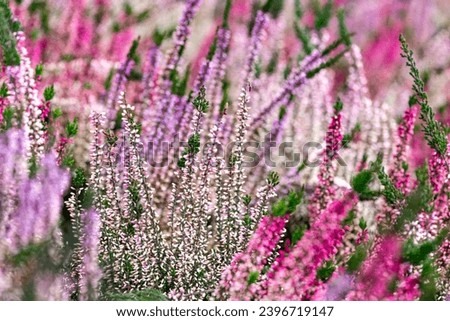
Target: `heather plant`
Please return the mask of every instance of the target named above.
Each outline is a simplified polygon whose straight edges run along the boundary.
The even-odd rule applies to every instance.
[[[436,91],[428,85],[435,74],[429,70],[422,74],[405,37],[397,33],[395,45],[410,72],[412,88],[405,79],[379,84],[374,95],[372,66],[367,67],[366,53],[346,6],[329,1],[253,1],[250,7],[246,1],[151,1],[146,9],[132,2],[106,1],[12,1],[0,0],[1,83],[0,94],[0,299],[4,300],[420,300],[444,300],[450,295],[449,183],[448,96],[443,107],[435,108]],[[154,26],[159,11],[182,6],[177,24]],[[195,23],[210,20],[208,32],[205,38]]]

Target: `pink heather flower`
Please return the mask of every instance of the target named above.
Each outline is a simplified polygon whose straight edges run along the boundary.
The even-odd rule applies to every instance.
[[[401,239],[395,236],[387,236],[379,242],[372,251],[372,255],[366,261],[363,266],[360,274],[355,282],[355,286],[345,299],[352,300],[416,300],[419,294],[418,285],[418,276],[409,273],[409,264],[401,262],[401,254],[402,244]],[[391,289],[393,282],[397,282],[397,287],[393,290]]]
[[[231,263],[224,271],[215,294],[217,298],[221,299],[240,300],[250,300],[255,298],[258,294],[259,286],[256,281],[260,278],[263,267],[265,266],[269,257],[271,256],[283,233],[289,216],[286,215],[282,217],[265,216],[260,222],[245,250],[235,255]],[[250,277],[254,277],[253,283],[249,283]]]
[[[335,168],[334,161],[341,146],[343,136],[341,132],[341,114],[337,113],[332,118],[325,138],[326,144],[318,177],[318,182],[313,195],[309,202],[308,209],[310,217],[314,220],[329,204],[335,194],[335,189],[333,186]]]
[[[393,166],[391,170],[390,174],[396,187],[397,188],[404,193],[408,193],[410,191],[409,180],[409,174],[403,165],[409,163],[409,145],[413,134],[414,126],[418,111],[417,106],[413,106],[405,111],[401,124],[397,127],[397,142],[393,158]]]
[[[342,199],[332,202],[316,219],[311,227],[302,238],[288,254],[281,261],[277,261],[277,265],[273,265],[271,269],[268,273],[267,293],[262,299],[269,300],[301,300],[313,296],[314,289],[310,286],[315,284],[317,271],[325,261],[329,260],[333,255],[337,253],[337,248],[342,242],[345,230],[341,222],[354,205],[356,200],[356,195],[352,192],[347,192]]]
[[[432,204],[432,213],[423,212],[419,213],[417,220],[414,224],[415,236],[417,240],[430,239],[434,238],[442,228],[446,227],[450,217],[448,194],[450,190],[449,179],[450,174],[448,169],[450,157],[450,145],[449,143],[447,155],[443,156],[434,151],[428,165],[429,178],[433,193],[436,195]]]
[[[127,51],[131,44],[134,36],[133,29],[131,28],[123,28],[125,29],[119,31],[119,32],[115,33],[111,40],[110,50],[109,51],[114,61],[124,61]]]

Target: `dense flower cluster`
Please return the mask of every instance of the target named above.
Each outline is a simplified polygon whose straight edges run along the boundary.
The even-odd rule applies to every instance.
[[[450,297],[449,120],[449,62],[420,56],[420,71],[408,42],[399,33],[424,28],[407,22],[417,8],[386,0],[360,5],[346,1],[221,0],[152,1],[144,7],[140,1],[114,1],[0,0],[0,279],[0,300],[157,300],[442,300]],[[420,55],[431,47],[444,58],[448,50],[449,26],[440,26],[410,41]],[[367,27],[362,6],[374,11],[387,12]]]

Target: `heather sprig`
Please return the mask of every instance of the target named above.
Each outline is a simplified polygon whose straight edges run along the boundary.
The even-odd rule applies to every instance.
[[[419,117],[423,122],[422,128],[424,132],[425,138],[429,145],[442,156],[446,155],[448,141],[447,140],[447,136],[443,125],[436,119],[435,114],[428,101],[428,96],[425,90],[425,85],[417,66],[413,56],[413,51],[409,47],[403,35],[400,35],[399,40],[401,44],[402,53],[402,57],[406,59],[406,64],[410,69],[410,74],[413,79],[413,84],[412,89],[414,93],[415,101],[421,106]]]

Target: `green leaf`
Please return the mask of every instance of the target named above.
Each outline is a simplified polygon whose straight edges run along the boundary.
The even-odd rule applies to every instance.
[[[346,49],[335,56],[326,61],[322,63],[317,67],[309,71],[308,71],[306,75],[308,79],[310,79],[317,75],[319,72],[325,69],[329,68],[338,62],[344,55],[347,51]]]
[[[280,179],[279,174],[274,171],[270,171],[272,172],[269,172],[267,180],[268,185],[270,185],[274,187],[278,185],[280,181]]]
[[[53,99],[55,95],[55,93],[54,86],[52,85],[47,87],[44,90],[44,99],[47,101],[49,101]]]
[[[305,233],[307,229],[307,226],[305,225],[299,225],[301,226],[297,227],[296,228],[293,232],[291,238],[291,243],[292,247],[294,246],[301,240]]]
[[[80,188],[85,186],[87,182],[87,179],[83,169],[79,168],[76,168],[73,174],[72,181],[72,186],[76,188]]]
[[[78,131],[78,119],[76,118],[72,121],[74,122],[69,122],[66,126],[66,131],[67,135],[69,138],[72,137],[76,136],[76,135]]]
[[[313,2],[313,8],[315,15],[315,26],[316,30],[320,30],[327,27],[332,16],[333,8],[333,2],[332,0],[328,0],[323,7],[321,7],[320,2],[316,0],[314,1]]]
[[[284,0],[267,0],[266,2],[261,9],[262,11],[270,14],[273,19],[277,19],[282,11],[283,9],[284,4]]]
[[[372,171],[368,170],[362,170],[362,171],[358,173],[355,177],[352,178],[351,183],[353,190],[359,194],[361,194],[365,192],[369,189],[369,185],[373,180],[374,179]]]
[[[316,275],[316,277],[317,279],[323,281],[321,282],[326,282],[332,275],[334,272],[336,268],[332,261],[326,261],[323,266],[318,269]]]
[[[283,216],[286,214],[295,212],[295,211],[297,207],[303,200],[304,195],[304,191],[303,189],[298,192],[292,191],[286,196],[282,198],[273,204],[271,210],[272,216],[279,217],[279,216]]]
[[[177,166],[180,168],[185,168],[186,164],[186,159],[183,157],[181,157],[177,162]]]
[[[232,0],[226,0],[223,16],[222,28],[227,29],[229,28],[228,19],[229,21],[229,15],[231,10],[232,4]]]
[[[138,61],[137,54],[137,49],[139,45],[140,37],[136,38],[138,39],[133,40],[133,41],[128,53],[127,54],[127,59],[136,61],[136,62]]]
[[[420,301],[435,301],[437,294],[437,287],[438,273],[431,259],[427,259],[423,264],[422,269],[420,280],[420,288],[421,292]]]
[[[8,87],[7,87],[6,83],[3,83],[1,87],[0,88],[0,97],[5,98],[9,95],[8,91]]]
[[[341,112],[343,108],[343,103],[339,97],[338,97],[335,104],[334,105],[334,109],[336,114]]]
[[[259,277],[259,274],[261,274],[257,271],[252,271],[254,272],[250,272],[247,280],[247,284],[250,285],[256,283]]]
[[[366,230],[367,228],[367,223],[363,217],[361,217],[358,226],[359,224],[359,226],[362,230]]]
[[[243,199],[243,202],[245,206],[248,206],[251,202],[252,199],[250,195],[244,195],[242,199]]]
[[[355,252],[350,258],[347,263],[347,270],[350,272],[357,272],[367,256],[367,250],[365,244],[360,244],[362,245],[357,246],[355,250]]]
[[[4,130],[7,130],[11,128],[13,124],[14,114],[15,116],[14,110],[12,107],[8,107],[3,110],[3,126]]]
[[[339,30],[339,34],[343,41],[346,46],[350,46],[352,42],[351,40],[351,36],[346,25],[345,20],[345,12],[343,9],[339,9],[337,14],[338,20]]]
[[[352,209],[352,210],[349,211],[346,217],[342,222],[343,227],[344,226],[348,226],[352,225],[354,220],[356,217],[356,211]]]
[[[35,72],[36,76],[42,76],[43,72],[44,69],[43,64],[38,64],[35,69]]]

